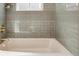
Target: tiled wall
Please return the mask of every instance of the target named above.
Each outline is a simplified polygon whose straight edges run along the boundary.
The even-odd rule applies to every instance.
[[[66,8],[66,4],[56,4],[56,13],[57,17],[56,24],[56,36],[57,40],[61,42],[73,55],[79,55],[79,44],[78,46],[79,42],[77,41],[79,41],[79,6],[77,7],[78,9],[73,10],[75,9],[71,8],[73,9],[69,10]]]
[[[4,27],[6,22],[5,21],[5,4],[4,3],[0,3],[0,26],[4,25]],[[1,33],[0,31],[0,38],[4,38],[5,36],[5,32]]]
[[[8,37],[15,38],[51,38],[55,37],[55,22],[56,18],[55,11],[55,4],[44,4],[44,10],[42,11],[16,11],[16,6],[15,5],[17,4],[12,4],[11,8],[9,9],[7,9],[7,29]],[[16,28],[16,32],[15,30]]]

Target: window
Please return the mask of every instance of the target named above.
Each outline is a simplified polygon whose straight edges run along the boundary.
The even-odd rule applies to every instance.
[[[17,3],[16,6],[16,11],[42,11],[43,9],[43,3]]]

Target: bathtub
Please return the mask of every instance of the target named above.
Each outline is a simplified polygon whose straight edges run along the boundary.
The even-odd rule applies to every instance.
[[[65,48],[54,38],[8,38],[4,40],[6,41],[1,44],[0,45],[0,55],[27,55],[25,56],[30,55],[46,55],[59,56],[60,55],[61,56],[65,55],[63,56],[68,56],[73,55]]]

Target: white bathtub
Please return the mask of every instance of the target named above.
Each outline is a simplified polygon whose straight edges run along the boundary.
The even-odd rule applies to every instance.
[[[6,40],[6,41],[0,45],[0,55],[53,55],[51,56],[55,55],[55,56],[59,55],[63,56],[64,55],[69,56],[67,55],[72,55],[69,51],[62,46],[55,38],[50,38],[52,39],[48,38],[9,38],[7,39]]]

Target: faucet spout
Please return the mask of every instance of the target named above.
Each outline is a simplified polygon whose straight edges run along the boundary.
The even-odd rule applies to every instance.
[[[0,40],[0,44],[1,44],[6,40]]]

